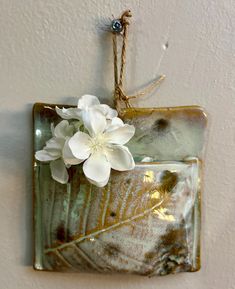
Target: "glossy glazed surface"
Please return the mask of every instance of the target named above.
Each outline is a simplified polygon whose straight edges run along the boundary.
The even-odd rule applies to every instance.
[[[150,157],[154,160],[182,160],[189,157],[195,157],[202,158],[205,138],[205,130],[207,122],[206,115],[202,108],[195,106],[190,107],[157,108],[147,109],[136,108],[134,109],[126,109],[124,116],[125,121],[131,123],[136,127],[136,131],[135,135],[131,140],[128,145],[135,156],[136,160],[140,161],[145,157]]]
[[[124,172],[113,172],[109,183],[105,188],[100,189],[90,185],[83,176],[78,168],[74,167],[70,169],[70,184],[62,185],[52,180],[50,174],[49,165],[34,162],[35,232],[35,269],[41,270],[64,271],[95,271],[105,273],[114,273],[121,272],[152,276],[185,271],[197,271],[200,267],[200,171],[201,163],[197,158],[201,153],[204,134],[205,119],[198,118],[198,108],[192,125],[201,129],[195,138],[200,144],[194,147],[194,151],[187,150],[191,160],[179,161],[174,160],[146,163],[137,163],[134,171]],[[46,140],[50,137],[50,123],[59,121],[53,106],[39,104],[34,107],[34,128],[35,150],[41,149]],[[163,109],[144,116],[137,112],[133,119],[133,112],[128,112],[125,117],[137,127],[137,139],[145,124],[143,142],[154,136],[152,131],[146,129],[160,119],[169,120],[176,131],[178,124],[174,122],[175,114],[170,117]],[[144,156],[153,156],[155,144],[149,147],[145,141],[145,146],[140,146],[138,140],[135,153],[134,142],[129,145],[137,162]],[[188,122],[188,111],[192,108],[176,108],[181,111],[180,130],[184,122]],[[161,120],[160,124],[166,128],[165,124]],[[167,139],[167,130],[163,138]],[[165,158],[169,157],[166,149]],[[154,162],[158,158],[157,153]]]

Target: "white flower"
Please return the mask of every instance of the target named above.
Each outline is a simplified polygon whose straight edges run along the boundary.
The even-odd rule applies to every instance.
[[[143,162],[153,162],[153,158],[151,157],[145,157],[140,161]]]
[[[120,118],[115,117],[110,121],[105,120],[107,118],[100,109],[92,108],[85,111],[83,115],[84,124],[89,133],[89,134],[79,131],[72,136],[68,142],[70,148],[73,155],[81,162],[85,161],[83,165],[83,170],[85,175],[89,181],[99,187],[105,186],[109,180],[111,168],[120,171],[130,170],[134,168],[135,164],[132,156],[128,148],[124,146],[135,133],[135,129],[133,125],[124,124]]]
[[[42,162],[50,162],[50,166],[52,178],[59,182],[63,184],[67,183],[69,178],[68,173],[66,168],[73,164],[78,164],[79,162],[72,154],[70,149],[68,145],[69,138],[73,135],[73,126],[69,124],[67,120],[62,120],[54,129],[53,124],[51,128],[53,137],[46,142],[46,146],[41,150],[36,152],[35,157],[38,160]]]
[[[77,165],[83,162],[83,171],[88,180],[99,187],[105,186],[109,179],[111,169],[122,171],[134,169],[135,164],[133,158],[128,148],[124,146],[134,134],[135,130],[134,126],[124,124],[122,120],[117,117],[117,111],[104,104],[101,104],[96,96],[88,95],[83,95],[79,100],[76,108],[61,108],[56,107],[56,111],[59,116],[65,120],[61,121],[55,128],[52,125],[52,133],[53,137],[47,142],[45,147],[41,151],[37,151],[35,155],[36,159],[43,162],[50,162],[51,174],[53,179],[64,184],[68,182],[69,178],[67,169],[72,165]],[[68,120],[73,119],[73,125],[70,125]]]
[[[117,117],[117,111],[109,107],[108,105],[104,104],[100,104],[100,103],[99,99],[95,96],[91,95],[83,95],[83,96],[79,98],[77,108],[65,108],[59,109],[61,108],[56,107],[56,111],[59,116],[64,119],[75,119],[82,120],[84,116],[84,113],[88,112],[90,110],[94,109],[98,110],[104,114],[106,118],[107,119],[111,119],[115,117]]]

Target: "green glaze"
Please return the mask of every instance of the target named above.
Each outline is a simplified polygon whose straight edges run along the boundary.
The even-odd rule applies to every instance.
[[[130,110],[125,116],[128,122],[134,123],[137,129],[136,140],[142,144],[136,143],[136,155],[134,142],[130,143],[130,148],[137,162],[135,170],[126,172],[112,172],[110,180],[107,186],[103,188],[98,188],[87,182],[82,173],[80,166],[69,168],[70,182],[65,185],[59,184],[51,178],[49,165],[34,161],[34,203],[35,255],[34,268],[38,270],[115,273],[133,273],[141,275],[153,276],[186,271],[197,271],[200,267],[200,176],[202,144],[190,151],[188,147],[186,156],[169,160],[168,149],[165,154],[167,161],[156,162],[157,157],[153,158],[155,162],[147,163],[138,162],[144,156],[153,156],[154,145],[149,153],[147,144],[152,133],[151,129],[145,129],[145,136],[139,139],[144,123],[149,121],[149,126],[157,130],[166,130],[167,125],[165,121],[158,122],[150,120],[148,113],[144,122],[142,112],[137,112],[135,118]],[[50,129],[51,122],[57,123],[60,119],[56,114],[53,105],[36,104],[34,108],[34,151],[40,150],[51,136]],[[196,138],[198,142],[203,143],[204,133],[203,121],[196,118],[194,125],[201,129]],[[161,111],[161,119],[173,121],[174,117]],[[181,114],[188,116],[183,107]],[[184,122],[189,121],[187,116]]]

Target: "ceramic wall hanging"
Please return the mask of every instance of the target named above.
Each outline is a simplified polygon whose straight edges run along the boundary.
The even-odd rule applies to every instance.
[[[131,99],[148,92],[161,82],[163,77],[152,83],[145,91],[133,96],[127,96],[123,88],[128,20],[131,15],[127,10],[120,19],[112,21],[113,50],[114,54],[115,104],[116,110],[100,103],[97,97],[88,94],[79,98],[77,106],[71,107],[67,105],[35,104],[33,111],[34,121],[34,205],[35,255],[34,268],[38,270],[73,272],[131,273],[148,276],[161,275],[187,271],[192,272],[200,269],[201,180],[203,151],[207,118],[203,109],[197,106],[158,108],[133,108],[130,103]],[[120,73],[117,64],[117,42],[119,38],[123,40]]]

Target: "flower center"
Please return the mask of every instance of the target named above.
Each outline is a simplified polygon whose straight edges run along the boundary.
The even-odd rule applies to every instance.
[[[105,142],[105,138],[103,134],[101,134],[94,136],[91,140],[91,144],[90,149],[91,147],[91,152],[94,153],[98,151],[100,151],[104,149],[106,141]]]

